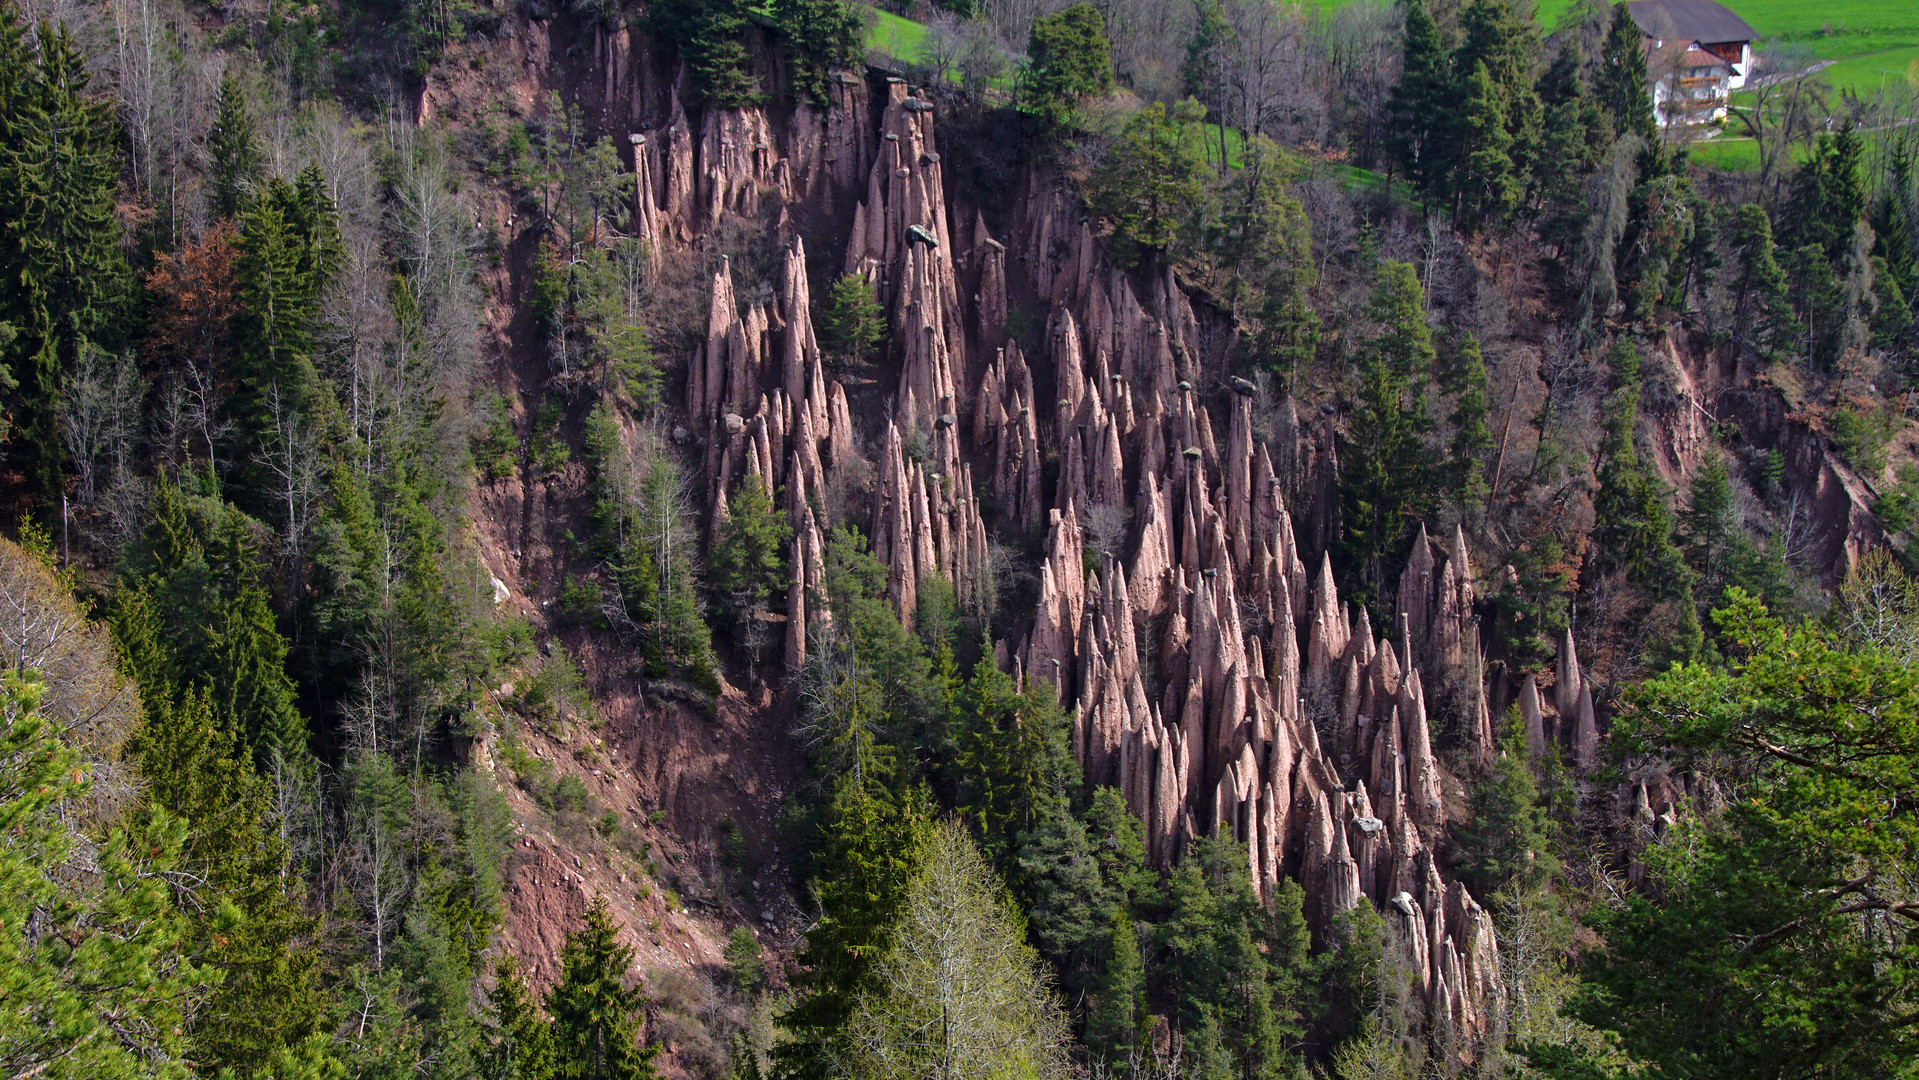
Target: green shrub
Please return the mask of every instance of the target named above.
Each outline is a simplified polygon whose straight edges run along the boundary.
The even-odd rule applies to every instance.
[[[731,932],[723,954],[727,967],[729,978],[735,988],[744,993],[751,993],[764,981],[765,969],[760,943],[756,940],[750,930],[740,926]]]
[[[1907,463],[1898,467],[1898,481],[1875,501],[1873,510],[1889,533],[1895,536],[1905,533],[1919,516],[1919,465]]]
[[[569,774],[561,777],[553,786],[550,797],[552,810],[563,812],[584,812],[587,806],[589,794],[583,780],[576,775]]]
[[[1827,433],[1833,446],[1849,464],[1862,473],[1872,476],[1882,473],[1886,464],[1885,452],[1888,444],[1897,432],[1900,421],[1894,413],[1879,409],[1859,409],[1847,404],[1835,412],[1828,422]]]
[[[619,835],[621,826],[619,814],[612,810],[607,810],[598,819],[595,824],[595,831],[604,839],[611,840]]]
[[[480,395],[475,404],[475,417],[479,431],[473,439],[472,448],[476,467],[486,480],[501,480],[511,475],[517,466],[520,452],[520,444],[511,419],[509,402],[503,394],[487,392]]]

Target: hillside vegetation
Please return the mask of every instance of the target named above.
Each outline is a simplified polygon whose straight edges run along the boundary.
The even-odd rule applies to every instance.
[[[1919,18],[1891,4],[1745,5],[1756,27],[1842,64],[1799,68],[1735,102],[1749,156],[1656,123],[1641,38],[1624,7],[1473,0],[1307,6],[1247,0],[893,4],[883,13],[835,0],[327,0],[314,4],[0,0],[0,1073],[23,1080],[542,1080],[1676,1078],[1910,1077],[1919,1046],[1919,82],[1863,75],[1919,46]]]

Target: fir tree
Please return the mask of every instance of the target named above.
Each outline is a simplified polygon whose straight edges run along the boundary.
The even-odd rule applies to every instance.
[[[1541,239],[1556,251],[1550,268],[1562,279],[1568,272],[1569,257],[1585,235],[1588,216],[1584,188],[1611,138],[1610,124],[1579,75],[1584,61],[1570,34],[1539,82],[1538,93],[1542,107],[1540,146],[1532,177],[1532,199],[1538,210],[1538,227]]]

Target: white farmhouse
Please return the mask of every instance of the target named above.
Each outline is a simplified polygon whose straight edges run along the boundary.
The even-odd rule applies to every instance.
[[[1662,125],[1709,123],[1726,119],[1731,93],[1745,85],[1752,69],[1754,31],[1743,19],[1715,0],[1630,0],[1629,11],[1645,37],[1655,113]]]

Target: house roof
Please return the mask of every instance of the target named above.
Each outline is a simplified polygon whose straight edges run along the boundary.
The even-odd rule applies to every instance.
[[[1628,5],[1632,17],[1646,36],[1661,40],[1692,40],[1707,44],[1751,41],[1759,37],[1744,20],[1716,0],[1631,0]]]
[[[1710,52],[1695,46],[1687,49],[1682,58],[1680,66],[1687,69],[1717,68],[1729,70],[1731,66],[1721,58]]]

